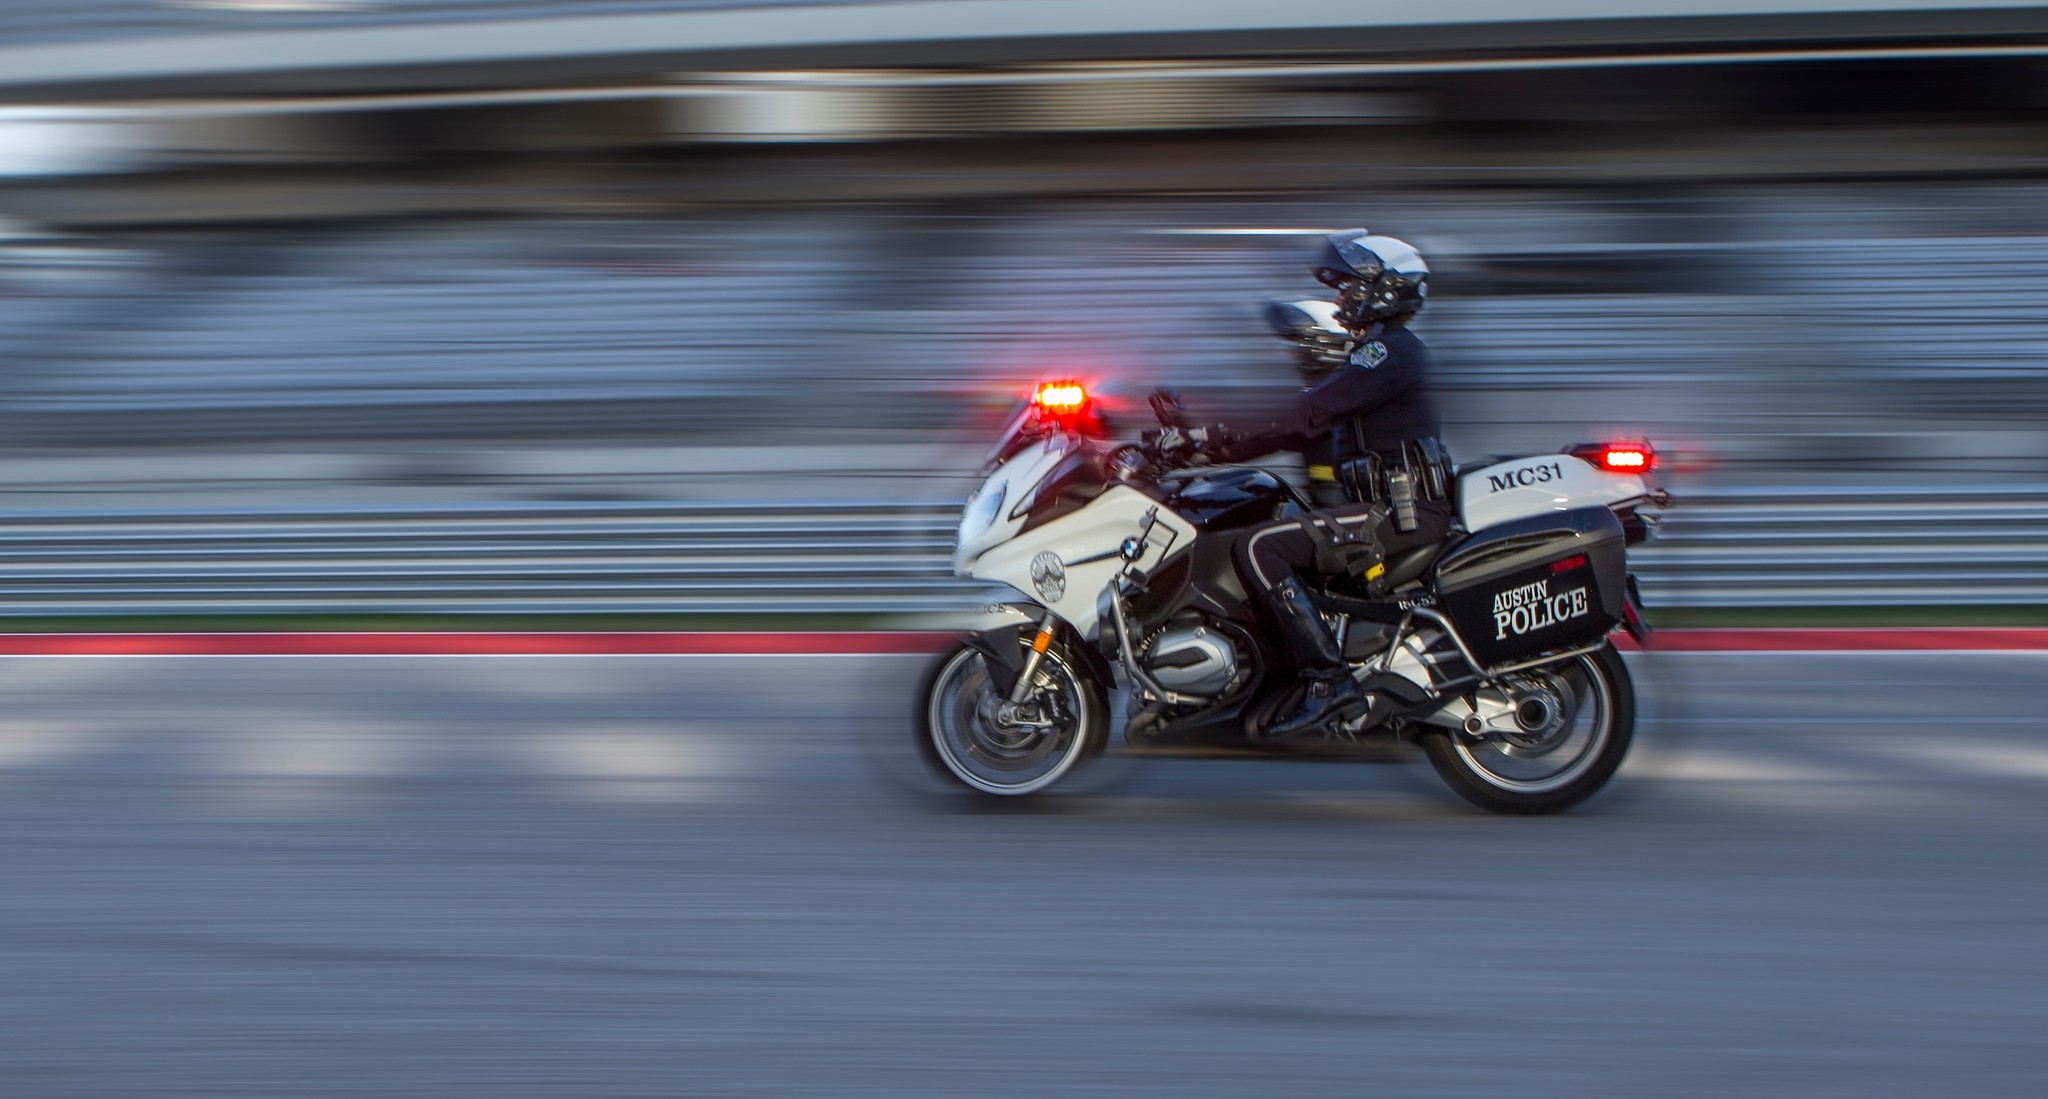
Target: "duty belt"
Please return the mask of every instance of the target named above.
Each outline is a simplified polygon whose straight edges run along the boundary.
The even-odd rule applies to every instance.
[[[1433,437],[1406,442],[1398,448],[1370,452],[1359,458],[1332,464],[1310,464],[1307,471],[1321,498],[1340,494],[1349,501],[1387,505],[1392,509],[1398,530],[1406,531],[1416,527],[1415,504],[1420,499],[1441,501],[1450,497],[1452,466],[1441,445]]]

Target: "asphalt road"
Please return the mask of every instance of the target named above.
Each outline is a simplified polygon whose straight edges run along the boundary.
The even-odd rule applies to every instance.
[[[2036,702],[2047,655],[1683,655],[1638,668],[1650,706],[1631,765],[1609,794],[1560,819],[1498,819],[1465,808],[1424,767],[1167,762],[1039,812],[953,812],[905,795],[880,778],[867,749],[902,726],[868,711],[900,693],[914,663],[901,658],[42,659],[0,665],[0,1096],[61,1097],[1024,1095],[1898,1096],[2040,1094],[2048,940],[2048,738]]]

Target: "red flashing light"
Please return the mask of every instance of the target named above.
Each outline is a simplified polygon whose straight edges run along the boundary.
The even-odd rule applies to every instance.
[[[1656,466],[1656,452],[1648,442],[1606,443],[1575,452],[1576,456],[1584,458],[1603,471],[1615,473],[1644,473],[1654,470]]]
[[[1065,381],[1048,383],[1038,387],[1032,398],[1033,404],[1048,413],[1055,415],[1071,415],[1081,412],[1088,403],[1088,396],[1084,387],[1078,383]]]

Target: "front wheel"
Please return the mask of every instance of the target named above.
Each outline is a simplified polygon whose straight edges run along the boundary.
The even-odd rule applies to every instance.
[[[1473,739],[1457,731],[1433,731],[1421,738],[1425,752],[1438,775],[1461,797],[1489,811],[1513,814],[1555,813],[1579,803],[1602,788],[1622,763],[1632,738],[1635,710],[1632,685],[1626,666],[1610,644],[1592,652],[1518,677],[1531,691],[1545,694],[1556,706],[1556,720],[1526,735]]]
[[[919,746],[934,769],[978,793],[994,797],[1033,795],[1054,785],[1104,749],[1108,731],[1107,705],[1102,688],[1081,672],[1055,647],[1047,651],[1037,670],[1031,699],[1023,707],[1010,707],[990,673],[985,655],[964,643],[937,658],[926,678],[917,720]]]

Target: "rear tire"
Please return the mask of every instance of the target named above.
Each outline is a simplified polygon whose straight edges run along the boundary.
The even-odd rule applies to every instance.
[[[1458,732],[1435,729],[1422,736],[1422,745],[1435,771],[1451,789],[1473,804],[1493,812],[1525,815],[1554,813],[1572,807],[1599,791],[1620,767],[1631,743],[1635,714],[1632,680],[1619,654],[1609,645],[1555,667],[1559,677],[1577,695],[1574,725],[1560,734],[1551,748],[1523,749],[1491,739],[1474,742]],[[1575,744],[1578,723],[1588,723],[1583,744]],[[1552,761],[1546,753],[1571,752]]]
[[[1047,650],[1036,678],[1058,698],[1059,716],[1052,728],[1039,731],[1002,728],[989,718],[993,706],[1001,701],[981,651],[963,643],[941,654],[930,666],[919,692],[914,724],[919,749],[933,772],[978,795],[990,798],[1016,798],[1037,794],[1066,779],[1103,751],[1108,739],[1109,724],[1106,692],[1057,646]]]

